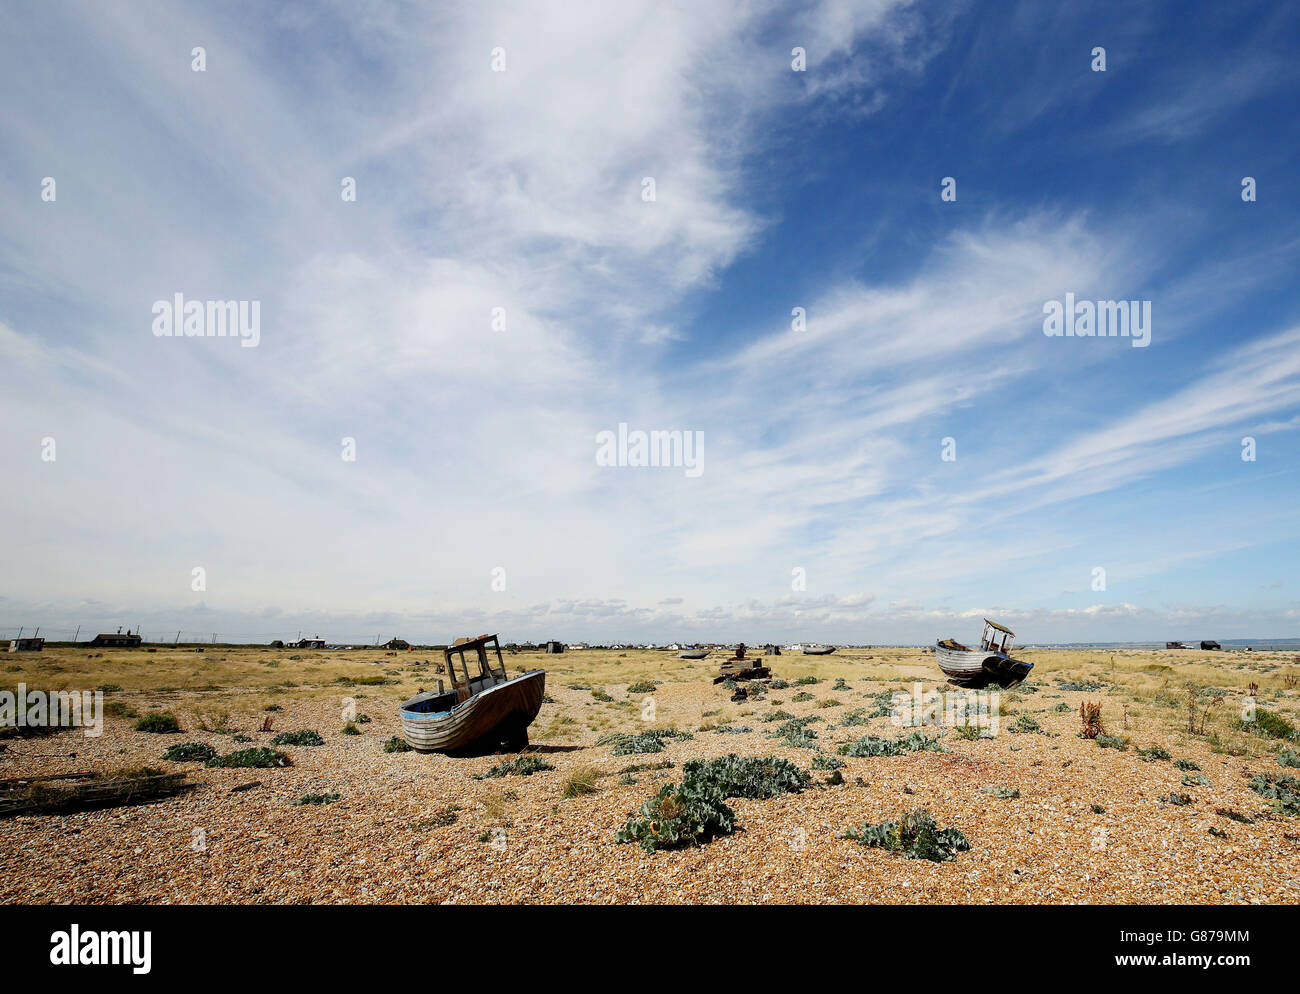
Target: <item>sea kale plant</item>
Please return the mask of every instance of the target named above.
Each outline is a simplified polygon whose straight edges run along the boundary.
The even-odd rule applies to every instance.
[[[970,843],[960,831],[950,828],[940,830],[927,810],[918,809],[904,814],[897,822],[890,820],[877,824],[864,822],[860,829],[848,829],[842,837],[856,841],[865,846],[883,848],[888,851],[900,853],[910,859],[925,859],[935,862],[945,862],[955,859],[957,852],[970,850]]]
[[[892,740],[869,735],[839,747],[838,754],[857,757],[897,756],[910,751],[922,751],[943,752],[944,750],[937,737],[928,737],[918,730],[914,730],[906,735]]]
[[[271,744],[277,746],[324,746],[324,740],[316,731],[308,729],[295,732],[283,732],[272,738]]]
[[[1300,779],[1287,775],[1271,776],[1267,774],[1258,774],[1248,783],[1251,789],[1272,802],[1273,808],[1278,812],[1290,815],[1300,814]]]
[[[473,775],[474,779],[500,778],[511,775],[530,776],[535,773],[554,770],[555,767],[538,757],[519,755],[510,760],[504,761],[483,773]]]
[[[811,779],[808,773],[786,760],[774,757],[745,757],[732,754],[717,759],[688,761],[682,768],[683,778],[680,784],[666,784],[633,815],[615,837],[618,843],[636,842],[647,851],[699,844],[734,831],[737,821],[735,813],[725,802],[730,797],[765,799],[785,793],[798,792],[809,786]]]

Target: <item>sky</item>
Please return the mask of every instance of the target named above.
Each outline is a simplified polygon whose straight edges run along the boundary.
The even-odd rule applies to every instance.
[[[507,640],[913,643],[978,637],[981,616],[999,618],[1028,643],[1300,636],[1300,302],[1297,298],[1300,10],[1280,4],[803,2],[133,3],[51,3],[0,6],[0,445],[9,483],[0,488],[0,635],[39,625],[53,637],[141,624],[145,636],[263,641],[302,632],[341,642],[397,635],[431,642],[493,630]],[[1151,310],[1145,338],[1047,335],[1047,308],[1069,301],[1132,301]],[[244,301],[260,320],[241,336],[160,333],[160,309],[183,301]],[[639,466],[601,452],[620,425],[695,439],[692,465]]]

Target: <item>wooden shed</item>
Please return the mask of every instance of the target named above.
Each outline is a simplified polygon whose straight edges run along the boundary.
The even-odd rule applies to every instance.
[[[389,650],[409,650],[411,647],[410,643],[406,640],[394,637],[387,642],[384,647]]]
[[[565,650],[565,646],[563,643],[556,641],[549,641],[545,643],[545,652],[549,654],[554,654],[563,653]]]
[[[10,641],[9,648],[9,652],[42,651],[45,643],[44,637],[19,637]]]

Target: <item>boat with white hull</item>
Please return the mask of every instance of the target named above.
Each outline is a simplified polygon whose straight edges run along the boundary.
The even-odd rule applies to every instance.
[[[991,684],[1008,687],[1024,680],[1032,669],[1034,664],[1012,658],[1010,654],[1014,645],[1014,633],[1001,625],[986,619],[979,649],[973,649],[951,639],[936,641],[936,660],[940,669],[954,683],[971,687],[982,687]]]

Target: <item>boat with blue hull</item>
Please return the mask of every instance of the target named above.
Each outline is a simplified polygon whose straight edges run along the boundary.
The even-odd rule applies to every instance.
[[[399,708],[404,739],[413,749],[423,752],[452,752],[501,748],[516,750],[528,745],[528,728],[539,712],[545,690],[545,670],[531,670],[513,678],[508,677],[496,635],[485,635],[472,639],[461,639],[444,650],[445,666],[452,688],[446,689],[440,679],[438,691],[420,693],[403,703]],[[471,666],[466,660],[466,653],[475,654],[477,666]],[[495,650],[495,666],[487,654],[489,646]]]

